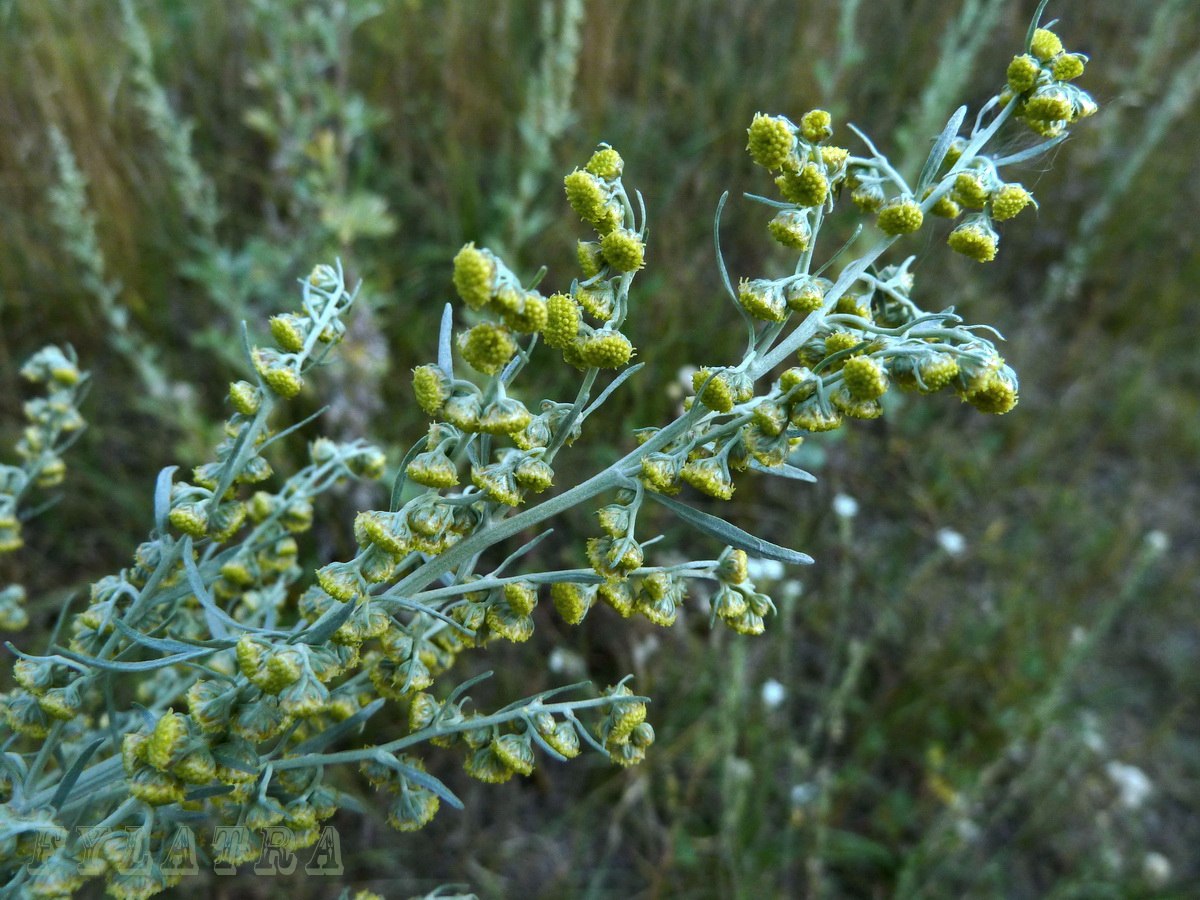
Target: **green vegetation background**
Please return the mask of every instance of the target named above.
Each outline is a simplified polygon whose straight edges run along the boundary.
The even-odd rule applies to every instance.
[[[888,415],[808,448],[818,486],[748,479],[727,509],[739,524],[817,557],[811,570],[785,573],[773,590],[783,613],[757,641],[710,631],[699,609],[669,632],[597,613],[574,631],[545,614],[531,644],[488,650],[497,696],[512,697],[583,674],[601,680],[634,671],[660,739],[645,766],[625,772],[587,758],[501,787],[470,785],[447,752],[430,763],[468,803],[414,836],[391,833],[378,811],[339,817],[350,884],[402,897],[461,880],[484,897],[1190,897],[1200,884],[1199,480],[1200,443],[1195,148],[1200,145],[1200,13],[1190,1],[1062,0],[1050,6],[1067,46],[1093,57],[1082,83],[1102,106],[1054,155],[1019,173],[1043,205],[1006,226],[998,261],[984,268],[946,252],[938,227],[923,229],[901,252],[928,252],[917,270],[918,302],[999,326],[1023,385],[1019,408],[997,420],[940,397],[894,404]],[[382,441],[398,457],[423,425],[407,391],[409,369],[431,358],[454,251],[467,239],[489,243],[527,276],[546,263],[551,285],[569,280],[577,225],[561,197],[560,179],[603,139],[618,148],[651,213],[648,269],[638,280],[629,331],[648,369],[618,394],[577,464],[604,465],[634,427],[664,421],[680,399],[671,389],[681,367],[731,359],[737,315],[720,289],[711,249],[712,210],[726,188],[725,251],[734,275],[769,273],[786,262],[766,238],[764,212],[736,196],[769,187],[742,151],[751,115],[830,108],[842,143],[853,120],[911,172],[955,105],[986,100],[1022,39],[1033,2],[927,0],[900,3],[624,0],[575,2],[389,0],[339,20],[337,2],[136,2],[152,55],[140,67],[120,5],[90,0],[5,0],[0,18],[0,447],[12,447],[21,419],[20,359],[48,341],[73,343],[94,384],[61,502],[27,527],[28,547],[3,561],[0,577],[28,585],[34,624],[14,641],[35,648],[65,599],[126,562],[149,527],[153,474],[166,464],[199,464],[216,438],[227,382],[240,371],[234,323],[289,308],[295,278],[336,253],[364,284],[365,303],[339,362],[295,407],[333,406],[318,428]],[[105,312],[47,199],[59,179],[50,129],[60,129],[83,171],[113,308]],[[330,501],[306,551],[312,561],[348,550],[353,509],[380,503],[383,495],[351,491]],[[261,896],[336,896],[338,887],[315,878],[199,881],[196,890]],[[144,100],[148,73],[177,119],[195,130],[155,131]],[[591,527],[581,512],[551,552],[575,560]],[[567,373],[541,375],[548,397],[568,395]],[[841,492],[859,501],[857,517],[838,517],[830,503]],[[783,685],[782,703],[763,703],[769,679]],[[964,537],[963,553],[947,553],[945,528]],[[156,347],[153,372],[131,361]],[[126,309],[124,346],[111,324]]]

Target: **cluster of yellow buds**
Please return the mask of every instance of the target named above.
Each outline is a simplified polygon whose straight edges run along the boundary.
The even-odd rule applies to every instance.
[[[1087,60],[1085,55],[1066,51],[1059,36],[1047,28],[1038,28],[1033,31],[1027,52],[1014,57],[1007,68],[1005,88],[1000,95],[1001,104],[1016,103],[1015,115],[1038,135],[1052,138],[1061,135],[1076,121],[1094,114],[1097,107],[1090,95],[1071,83],[1084,73]]]
[[[354,303],[354,295],[346,291],[341,268],[322,265],[316,267],[303,283],[303,301],[301,311],[277,315],[270,320],[270,330],[277,347],[255,347],[252,351],[252,361],[259,378],[269,390],[283,398],[292,398],[302,390],[304,370],[321,360],[330,347],[340,341],[346,329],[340,317]],[[247,384],[239,383],[232,388],[230,398],[236,409],[252,416],[261,402],[261,393],[247,389]]]
[[[66,467],[61,454],[85,425],[78,408],[83,398],[88,376],[79,370],[74,352],[70,347],[62,348],[52,345],[43,348],[29,358],[19,372],[29,382],[43,386],[47,394],[24,403],[26,425],[14,448],[21,461],[19,465],[0,464],[0,555],[18,550],[24,545],[20,508],[29,491],[35,488],[50,489],[59,486],[65,477]],[[24,605],[25,593],[19,584],[0,589],[0,630],[20,630],[29,622]]]
[[[783,246],[802,251],[808,250],[814,231],[814,221],[819,210],[829,202],[846,177],[849,150],[826,143],[833,133],[831,116],[826,110],[814,109],[805,114],[797,126],[785,117],[756,114],[749,127],[747,148],[754,162],[771,172],[780,172],[774,181],[786,203],[777,205],[779,210],[767,226],[771,236]],[[782,319],[782,311],[776,316],[758,316],[775,322]]]
[[[748,557],[744,550],[727,548],[721,559],[716,574],[718,586],[710,601],[712,624],[720,620],[737,633],[745,635],[759,635],[765,631],[765,618],[777,611],[769,596],[757,591],[749,576]]]
[[[654,728],[646,720],[646,705],[639,702],[614,704],[600,725],[598,737],[612,760],[623,766],[636,765],[644,760],[646,751],[655,740]],[[633,691],[623,683],[606,690],[606,696],[619,697],[632,697]]]
[[[536,502],[526,500],[554,487],[556,455],[633,370],[617,375],[593,401],[598,370],[623,367],[634,353],[624,327],[632,279],[645,263],[646,229],[622,183],[623,161],[607,144],[564,180],[568,201],[597,238],[576,244],[582,278],[550,295],[524,285],[493,252],[467,243],[455,258],[452,281],[471,322],[454,341],[452,312],[445,316],[436,362],[413,371],[413,394],[432,424],[402,462],[387,506],[356,515],[354,557],[326,563],[301,587],[297,536],[312,526],[314,497],[344,477],[380,477],[386,458],[364,442],[312,441],[309,464],[270,493],[267,419],[280,398],[292,397],[344,331],[340,318],[353,301],[337,267],[319,266],[305,284],[302,308],[270,320],[275,346],[250,351],[257,377],[230,387],[233,412],[214,458],[174,485],[169,468],[159,475],[154,504],[155,530],[120,574],[98,580],[57,656],[22,656],[14,667],[15,688],[0,698],[12,771],[29,772],[25,786],[0,778],[0,816],[22,835],[1,842],[0,864],[33,896],[64,896],[102,875],[115,896],[149,896],[174,884],[156,865],[119,869],[108,855],[78,861],[63,851],[35,861],[32,836],[59,833],[88,814],[121,826],[126,851],[136,830],[155,860],[166,851],[181,813],[260,830],[286,824],[289,849],[312,845],[344,799],[325,781],[327,767],[351,761],[386,797],[388,822],[402,832],[423,828],[453,796],[410,749],[423,742],[460,750],[467,774],[490,784],[533,774],[540,753],[567,760],[588,744],[623,766],[640,762],[656,738],[645,705],[623,682],[590,699],[550,703],[550,690],[486,714],[468,708],[471,680],[443,693],[439,688],[460,653],[498,641],[521,643],[532,637],[543,588],[563,622],[580,625],[599,606],[665,627],[681,619],[689,592],[709,601],[710,620],[745,635],[761,634],[776,607],[751,579],[748,552],[792,564],[812,561],[675,498],[686,486],[714,499],[730,499],[743,472],[813,480],[790,461],[805,436],[881,415],[891,388],[928,393],[947,389],[985,413],[1004,414],[1017,403],[1017,378],[988,339],[950,310],[929,314],[914,303],[911,264],[881,265],[893,237],[921,229],[926,212],[956,220],[949,246],[980,262],[996,256],[995,228],[1034,203],[1027,190],[998,173],[1030,153],[988,159],[980,150],[1014,113],[1050,139],[1095,106],[1072,83],[1084,65],[1046,29],[1036,29],[1027,52],[1010,66],[1007,95],[989,104],[966,139],[958,136],[966,110],[952,116],[913,189],[872,145],[867,159],[831,145],[830,114],[813,109],[798,121],[756,114],[747,133],[749,153],[774,176],[783,201],[758,198],[774,209],[768,232],[800,257],[790,275],[723,281],[750,326],[742,362],[699,368],[683,413],[666,426],[638,431],[639,446],[608,467]],[[29,485],[56,483],[59,437],[79,429],[74,393],[84,381],[69,352],[46,350],[26,368],[52,392],[25,408],[31,425],[18,449],[26,465],[0,468],[0,551],[20,541],[15,506]],[[479,567],[503,541],[529,534],[560,513],[615,493],[596,513],[601,534],[586,542],[587,568],[505,574],[549,533],[543,530],[488,571]],[[887,236],[835,275],[813,257],[821,225],[843,187]],[[717,559],[654,565],[637,533],[639,509],[648,499],[726,547]],[[526,407],[511,385],[542,342],[585,371],[575,402]],[[409,737],[340,750],[334,743],[360,729],[389,700],[407,710]],[[258,857],[265,843],[254,835],[242,844],[208,847],[211,859],[235,865]],[[116,709],[112,679],[137,672],[136,709]],[[0,593],[0,625],[20,598],[11,587]],[[478,379],[455,376],[455,348]],[[590,731],[576,715],[586,708],[601,716]]]

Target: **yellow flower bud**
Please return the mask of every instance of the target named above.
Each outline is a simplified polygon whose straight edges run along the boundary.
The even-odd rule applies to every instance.
[[[1085,69],[1085,59],[1079,54],[1064,54],[1054,61],[1051,68],[1051,73],[1054,79],[1061,82],[1071,81],[1081,76]]]
[[[699,392],[703,384],[708,383],[699,399],[709,409],[722,413],[728,412],[734,407],[735,400],[731,384],[724,373],[719,373],[710,379],[713,370],[706,368],[702,368],[693,374],[692,381],[693,391]]]
[[[364,586],[355,572],[344,564],[330,563],[316,571],[316,578],[317,582],[323,590],[336,600],[342,602],[351,602],[357,600],[363,593]]]
[[[420,407],[428,416],[436,416],[440,414],[451,393],[451,384],[447,375],[439,366],[423,365],[414,369],[412,382],[414,395]]]
[[[957,218],[962,212],[962,208],[959,203],[955,201],[951,195],[948,193],[943,195],[930,207],[930,212],[934,215],[944,218],[951,219]]]
[[[628,581],[620,581],[618,582],[606,582],[598,586],[597,591],[598,598],[606,603],[623,618],[627,618],[631,616],[634,610],[635,599],[632,587]]]
[[[528,640],[534,632],[535,626],[531,616],[522,614],[507,604],[495,604],[487,608],[485,618],[487,627],[493,632],[505,640],[515,643],[522,643]]]
[[[819,402],[816,396],[797,404],[791,415],[790,420],[793,425],[804,430],[816,433],[835,430],[842,425],[842,415]]]
[[[274,316],[269,319],[269,326],[273,337],[280,348],[289,353],[299,353],[304,349],[306,338],[306,328],[308,324],[305,318],[289,313]]]
[[[493,739],[491,746],[492,751],[501,762],[516,773],[525,776],[531,775],[535,764],[533,751],[528,738],[515,734],[505,734]]]
[[[598,177],[588,172],[577,169],[565,177],[564,185],[568,203],[580,218],[594,224],[605,218],[607,194]]]
[[[811,231],[806,214],[796,210],[781,210],[768,222],[768,233],[780,244],[791,249],[803,250],[807,248],[811,239]]]
[[[602,284],[587,287],[579,286],[574,293],[574,298],[587,314],[598,320],[605,321],[612,317],[615,307],[615,296],[613,290],[609,284]]]
[[[786,319],[788,312],[786,301],[778,282],[765,279],[742,279],[739,283],[738,299],[740,304],[751,316],[765,321],[780,322]]]
[[[211,753],[207,748],[200,747],[185,755],[172,769],[171,773],[187,784],[196,785],[207,785],[214,779],[216,771],[216,765]]]
[[[804,114],[800,126],[802,137],[811,143],[819,143],[832,135],[831,116],[826,110],[814,109]]]
[[[511,506],[518,506],[522,501],[522,496],[512,472],[506,466],[490,465],[483,467],[472,467],[471,476],[472,483],[486,494],[491,500]]]
[[[832,355],[853,348],[862,342],[856,334],[846,331],[834,331],[825,338],[825,344],[826,356]]]
[[[551,585],[551,597],[556,609],[565,622],[570,625],[579,625],[596,601],[598,590],[595,585],[585,585],[561,582]]]
[[[198,503],[188,502],[174,507],[168,515],[168,519],[172,526],[184,533],[196,538],[207,536],[208,524],[208,518],[204,506]]]
[[[233,408],[243,415],[252,415],[258,412],[258,408],[263,401],[263,391],[249,382],[235,382],[229,385],[229,402],[233,404]]]
[[[521,402],[512,398],[506,397],[494,401],[482,410],[478,427],[480,432],[496,435],[506,435],[522,431],[532,419],[532,414]]]
[[[701,492],[718,499],[727,500],[731,498],[734,492],[734,485],[724,462],[716,457],[690,461],[684,465],[680,473],[682,479]]]
[[[512,582],[505,585],[503,590],[504,599],[513,610],[521,615],[529,615],[537,605],[538,601],[537,591],[529,584],[520,582]]]
[[[983,218],[958,225],[948,237],[947,243],[954,251],[980,263],[993,261],[997,252],[999,237]]]
[[[722,559],[718,574],[721,580],[730,584],[741,584],[748,580],[748,554],[742,549],[731,549]]]
[[[954,199],[964,207],[976,209],[983,209],[989,198],[990,192],[983,182],[979,175],[973,172],[962,172],[956,178],[953,191]]]
[[[578,241],[576,250],[578,262],[586,280],[592,278],[599,274],[606,263],[601,251],[599,242],[591,241]]]
[[[459,483],[457,468],[446,454],[440,451],[429,451],[416,455],[406,468],[407,477],[421,485],[438,489],[454,487]]]
[[[808,278],[790,282],[785,292],[785,298],[788,308],[800,313],[806,314],[820,310],[823,306],[825,292],[830,283],[825,279],[817,278]]]
[[[73,719],[80,712],[81,704],[77,689],[71,688],[52,688],[44,693],[37,697],[37,703],[46,714],[55,719],[66,721]]]
[[[418,731],[430,726],[442,708],[434,697],[429,694],[421,692],[413,695],[408,707],[409,723],[410,732]]]
[[[826,170],[827,175],[831,181],[837,181],[845,176],[845,168],[851,152],[846,148],[830,146],[820,148],[820,156]]]
[[[519,485],[536,493],[540,493],[552,486],[554,474],[552,467],[541,458],[527,458],[517,465],[514,471],[514,476]]]
[[[58,457],[53,457],[42,464],[35,480],[36,486],[43,489],[53,488],[61,484],[64,479],[66,471],[65,461]]]
[[[535,291],[521,293],[521,301],[518,308],[504,310],[504,320],[509,327],[518,332],[528,334],[539,332],[546,326],[548,319],[548,311],[546,301],[542,296]]]
[[[886,197],[880,184],[863,184],[851,191],[851,198],[860,211],[867,213],[876,213],[883,207]]]
[[[1006,221],[1016,216],[1031,203],[1033,198],[1021,184],[1006,184],[991,197],[991,209],[992,217],[997,221]]]
[[[724,619],[731,629],[740,634],[748,636],[754,636],[761,635],[765,630],[764,618],[748,609],[738,617]]]
[[[472,777],[485,783],[496,784],[507,782],[513,776],[513,770],[497,757],[489,744],[469,754],[464,763],[464,770]]]
[[[921,382],[925,386],[921,389],[925,393],[933,393],[949,385],[959,375],[959,366],[954,356],[947,354],[934,354],[921,360],[916,368]]]
[[[468,306],[474,309],[481,309],[489,303],[495,290],[497,268],[495,259],[489,251],[477,249],[473,243],[467,243],[456,255],[453,262],[453,283],[458,294]]]
[[[146,761],[160,771],[164,772],[170,767],[187,736],[187,731],[184,716],[169,710],[160,717],[146,745]]]
[[[557,349],[564,349],[574,341],[579,331],[582,319],[578,303],[570,296],[559,292],[550,296],[547,301],[548,313],[547,322],[543,330],[543,338],[548,345]]]
[[[1017,405],[1018,399],[1016,386],[999,372],[993,371],[983,379],[982,383],[965,395],[966,401],[982,412],[999,415],[1009,412]]]
[[[481,411],[481,402],[480,397],[477,393],[469,391],[452,395],[442,410],[442,416],[446,422],[463,431],[472,433],[478,431]]]
[[[607,329],[601,329],[581,339],[578,343],[578,350],[581,358],[587,367],[612,369],[619,368],[628,363],[633,353],[633,346],[627,337],[619,332]]]
[[[796,143],[796,138],[792,128],[784,119],[765,115],[758,113],[754,117],[748,131],[748,140],[747,149],[755,163],[770,171],[783,168],[791,156]]]
[[[554,728],[542,735],[547,744],[566,758],[570,759],[580,755],[580,741],[579,736],[573,724],[567,720],[556,724]]]
[[[623,702],[612,706],[600,727],[600,735],[606,747],[612,747],[626,742],[634,730],[646,720],[646,704],[639,702]],[[607,693],[613,696],[629,696],[633,693],[625,685],[610,689]]]
[[[829,187],[828,180],[820,167],[809,161],[797,172],[786,172],[774,180],[786,200],[807,207],[820,206],[827,199]]]
[[[460,350],[467,363],[480,372],[489,375],[496,375],[501,371],[517,350],[517,345],[507,328],[488,321],[475,326],[460,336],[458,340]]]
[[[623,161],[619,153],[615,149],[603,144],[593,155],[585,167],[587,172],[598,177],[610,180],[615,180],[621,176],[623,169]]]
[[[407,786],[390,806],[387,816],[387,821],[390,826],[401,832],[411,832],[421,829],[433,819],[440,808],[440,798],[429,789],[413,786]],[[319,834],[314,826],[313,831]]]
[[[1059,37],[1052,31],[1043,28],[1039,28],[1034,31],[1029,51],[1042,62],[1048,61],[1063,51],[1063,46]]]
[[[615,271],[623,273],[635,271],[643,267],[645,247],[640,237],[633,231],[623,228],[617,228],[604,236],[600,243],[604,258]]]
[[[923,220],[923,214],[919,205],[910,197],[906,196],[889,201],[880,211],[877,218],[877,225],[887,235],[902,235],[915,232],[921,227]]]
[[[842,370],[845,386],[854,398],[862,400],[874,400],[886,393],[888,385],[887,377],[882,366],[878,361],[866,356],[856,356],[847,360]]]
[[[675,494],[679,492],[680,463],[676,456],[663,453],[651,453],[642,459],[640,477],[643,483],[650,489],[662,494]]]
[[[132,796],[153,806],[160,806],[181,803],[185,795],[185,785],[179,779],[150,768],[146,768],[139,771],[129,779],[129,791]]]
[[[1064,90],[1056,87],[1039,88],[1026,102],[1024,108],[1024,117],[1027,121],[1049,123],[1072,120],[1073,116],[1073,105]]]
[[[1036,85],[1040,67],[1036,59],[1028,54],[1023,54],[1014,57],[1008,66],[1006,75],[1008,85],[1014,93],[1021,94],[1030,90]]]

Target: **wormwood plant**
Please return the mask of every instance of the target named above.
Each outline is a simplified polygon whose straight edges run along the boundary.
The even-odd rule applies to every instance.
[[[748,577],[748,555],[806,564],[810,557],[751,535],[681,496],[685,486],[711,498],[729,499],[744,472],[812,481],[788,459],[805,436],[878,416],[890,387],[921,393],[951,391],[984,413],[1005,414],[1017,403],[1017,380],[982,326],[967,325],[952,309],[926,313],[914,298],[913,257],[889,263],[884,254],[936,215],[956,220],[946,243],[980,263],[995,258],[1001,224],[1034,202],[1025,187],[1005,179],[1004,170],[1050,149],[1095,105],[1073,82],[1085,65],[1036,19],[1001,88],[964,131],[965,107],[953,114],[914,181],[906,179],[859,129],[862,156],[834,144],[830,114],[813,109],[798,120],[758,114],[748,128],[750,156],[773,177],[781,199],[750,196],[773,211],[767,231],[797,256],[793,272],[781,278],[745,277],[735,289],[717,252],[724,285],[745,322],[746,345],[739,363],[700,368],[684,411],[671,423],[636,431],[636,446],[601,471],[566,484],[559,456],[582,438],[595,411],[639,369],[625,325],[636,303],[630,291],[647,255],[647,218],[640,194],[625,187],[622,157],[606,144],[564,180],[568,203],[595,234],[577,245],[580,274],[561,292],[538,291],[545,272],[523,279],[491,251],[468,243],[453,260],[463,326],[447,306],[435,361],[414,370],[413,393],[431,425],[398,465],[387,509],[360,511],[354,520],[357,554],[319,567],[311,581],[297,563],[299,536],[313,525],[313,499],[343,479],[383,477],[385,454],[363,441],[314,440],[309,464],[272,489],[268,450],[300,425],[274,432],[271,423],[337,346],[355,298],[339,265],[318,265],[302,284],[299,308],[270,319],[274,346],[243,345],[254,376],[231,385],[224,441],[183,481],[171,466],[157,477],[153,530],[128,567],[93,584],[87,603],[39,656],[16,650],[15,689],[4,697],[0,855],[11,897],[62,896],[99,877],[117,897],[147,897],[180,881],[194,840],[214,864],[232,866],[257,859],[265,846],[307,847],[322,839],[321,822],[352,803],[336,768],[355,764],[385,799],[389,823],[402,832],[420,829],[457,797],[424,767],[429,752],[453,753],[472,777],[495,783],[530,774],[543,757],[566,761],[589,747],[622,766],[640,763],[655,740],[646,704],[625,680],[590,695],[585,684],[555,688],[486,712],[476,709],[469,694],[484,675],[455,684],[452,669],[460,654],[532,636],[538,601],[548,596],[562,620],[577,626],[597,604],[668,627],[689,597],[707,601],[711,623],[759,635],[775,606]],[[726,546],[712,557],[659,565],[638,516],[649,501]],[[532,562],[547,521],[580,505],[594,507],[598,530],[579,551],[587,566],[546,572]],[[851,261],[843,250],[816,256],[824,221],[842,211],[869,218],[876,242]],[[577,396],[527,407],[520,376],[559,359],[580,372]],[[44,350],[29,370],[53,387],[55,415],[72,416],[81,378],[69,356],[52,366]],[[1007,124],[1017,122],[1038,136],[1031,147],[1006,156],[988,151]],[[407,733],[364,738],[364,725],[388,706],[405,711]],[[41,445],[57,455],[63,421]],[[51,464],[21,474],[47,484]]]

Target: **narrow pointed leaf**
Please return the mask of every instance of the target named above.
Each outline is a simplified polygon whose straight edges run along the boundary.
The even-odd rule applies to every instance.
[[[756,471],[788,479],[813,483],[817,481],[817,477],[804,470],[785,463],[772,467],[766,466],[751,459],[750,468]]]
[[[208,648],[202,648],[192,651],[156,659],[133,662],[126,662],[107,660],[63,650],[61,655],[90,667],[106,671],[129,672],[151,671],[211,654],[212,650]]]
[[[167,534],[167,519],[170,509],[170,495],[173,474],[179,466],[169,466],[162,469],[157,477],[154,499],[154,513],[156,526],[160,534]]]
[[[51,800],[51,806],[57,811],[69,795],[83,771],[87,763],[99,747],[104,743],[104,739],[97,739],[82,751],[64,776]]]
[[[444,308],[440,326],[438,352],[438,365],[448,378],[453,378],[452,337],[453,321],[453,309],[451,303],[446,303]]]
[[[357,605],[356,601],[341,603],[339,608],[329,610],[308,628],[293,637],[288,643],[302,642],[312,645],[322,644],[347,621],[354,612]]]
[[[952,116],[935,143],[918,179],[917,190],[918,200],[926,187],[932,183],[961,127],[967,112],[966,105],[959,107]]]
[[[464,804],[445,784],[435,777],[427,773],[405,765],[396,763],[395,767],[409,780],[429,790],[453,807],[460,810],[464,809]]]
[[[781,546],[757,537],[719,518],[695,509],[663,495],[648,491],[646,496],[673,512],[682,520],[696,529],[738,549],[742,549],[754,556],[792,564],[813,564],[813,559],[809,555]]]

